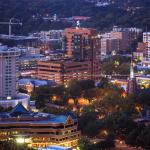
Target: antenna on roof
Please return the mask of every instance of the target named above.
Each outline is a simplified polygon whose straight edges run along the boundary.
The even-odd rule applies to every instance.
[[[131,56],[130,71],[130,79],[133,79],[134,77],[134,72],[133,59],[133,52]]]
[[[80,22],[79,19],[76,23],[76,29],[80,28]]]

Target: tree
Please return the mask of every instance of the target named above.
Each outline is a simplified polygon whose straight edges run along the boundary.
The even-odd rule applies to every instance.
[[[102,126],[106,127],[104,128],[108,130],[109,134],[109,135],[113,135],[117,137],[118,138],[125,139],[125,138],[131,131],[137,127],[137,124],[124,112],[116,112],[104,118],[102,121],[104,125]]]
[[[87,127],[87,125],[92,123],[96,121],[97,119],[97,113],[93,112],[88,112],[84,114],[79,118],[79,128],[82,132],[82,133],[86,135],[87,133],[88,135],[87,131],[88,132],[85,128],[85,124]]]
[[[130,73],[130,63],[122,63],[122,64],[118,66],[117,72],[118,74],[127,75]]]
[[[77,81],[80,86],[82,90],[86,90],[95,88],[95,84],[94,80],[79,80],[81,81]]]
[[[110,75],[112,75],[114,73],[115,69],[114,62],[110,61],[111,62],[104,62],[102,65],[102,70],[103,74]]]
[[[68,91],[71,97],[81,97],[82,93],[82,89],[78,82],[79,81],[73,80],[71,81],[70,81],[68,89]]]
[[[143,149],[148,150],[150,149],[150,141],[149,143],[150,137],[150,127],[148,126],[140,126],[132,130],[126,138],[125,142],[129,145],[139,147],[145,148]]]
[[[105,140],[100,142],[95,145],[95,149],[93,150],[99,150],[99,149],[103,150],[113,148],[115,147],[114,140],[106,140],[108,139]]]
[[[99,121],[93,121],[95,122],[92,121],[88,123],[85,127],[84,132],[87,136],[91,138],[97,136],[95,135],[99,135],[97,134],[101,131],[100,130],[103,126],[103,124]]]
[[[150,107],[150,99],[149,101],[150,93],[150,89],[146,89],[142,91],[137,97],[137,103],[144,105],[142,106],[146,106]]]
[[[90,146],[91,143],[90,142],[87,138],[83,138],[78,141],[78,145],[80,149],[81,150],[88,150]]]
[[[46,106],[46,104],[52,102],[50,103],[54,103],[62,105],[63,103],[63,105],[67,104],[64,102],[68,102],[65,100],[67,99],[66,96],[67,95],[66,90],[63,86],[52,87],[46,86],[41,86],[36,88],[35,89],[32,93],[31,96],[32,101],[33,100],[35,100],[36,107],[38,108],[42,108]],[[53,100],[54,95],[57,99],[58,100]]]
[[[120,91],[112,89],[113,90],[108,90],[106,91],[102,101],[101,100],[100,107],[101,107],[105,109],[107,113],[111,113],[119,110],[122,109],[122,108],[124,101],[122,97],[121,98],[121,94]]]
[[[98,85],[99,88],[105,88],[109,86],[109,80],[108,79],[103,77],[102,79],[101,77],[100,83]]]
[[[149,127],[145,127],[144,130],[142,130],[139,134],[136,139],[137,146],[140,146],[146,150],[149,150],[150,148],[150,127],[148,126]]]
[[[9,141],[0,141],[0,150],[33,150],[33,148],[29,148],[26,144],[17,144],[15,141],[11,140]]]
[[[145,71],[145,74],[148,75],[150,74],[150,69],[149,69]]]

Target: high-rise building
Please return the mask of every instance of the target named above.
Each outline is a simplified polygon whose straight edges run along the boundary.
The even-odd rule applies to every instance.
[[[69,58],[73,58],[72,57],[79,60],[90,60],[98,58],[100,55],[100,40],[97,35],[98,35],[98,33],[95,29],[83,28],[78,27],[76,28],[68,28],[64,30],[63,37],[63,48],[66,52],[66,54]]]
[[[143,35],[143,42],[146,43],[147,43],[146,54],[146,60],[150,61],[150,32],[144,32]]]
[[[0,46],[0,106],[7,107],[13,107],[17,105],[17,104],[21,102],[27,109],[28,105],[29,96],[25,94],[18,93],[17,90],[17,86],[16,88],[17,83],[18,69],[18,61],[20,53],[20,51],[15,48],[9,48],[6,46]]]
[[[8,49],[7,46],[1,46],[0,49],[0,99],[7,98],[5,99],[10,99],[11,97],[15,97],[16,95],[16,84],[18,68],[18,63],[17,65],[18,61],[19,51],[14,48]]]

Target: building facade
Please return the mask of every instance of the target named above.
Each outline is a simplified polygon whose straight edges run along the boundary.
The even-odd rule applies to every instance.
[[[67,84],[70,80],[75,79],[80,80],[89,79],[98,80],[100,77],[100,68],[99,61],[97,61],[95,60],[93,64],[93,61],[84,61],[66,60],[49,60],[47,61],[38,61],[38,69],[37,78],[42,79],[48,80],[52,80],[59,84]]]
[[[78,131],[78,122],[77,118],[71,115],[57,115],[42,113],[37,113],[29,111],[22,106],[22,104],[18,104],[11,112],[7,113],[0,114],[0,140],[7,140],[12,139],[18,143],[26,143],[30,146],[34,148],[42,147],[46,147],[52,145],[58,145],[68,147],[73,147],[77,146],[78,139],[80,138],[80,131]]]
[[[101,55],[108,55],[112,53],[113,52],[117,52],[115,53],[120,52],[120,42],[121,44],[120,39],[110,38],[102,38],[101,41]]]
[[[18,70],[18,59],[20,54],[18,50],[14,48],[10,49],[9,50],[7,46],[1,46],[0,49],[0,99],[10,99],[14,97],[16,97],[16,86]]]
[[[97,35],[98,35],[98,32],[94,29],[84,28],[80,28],[76,27],[78,28],[68,28],[64,30],[63,37],[63,48],[66,52],[66,55],[67,57],[82,60],[92,60],[98,58],[100,54],[100,40]]]
[[[146,51],[146,60],[149,61],[150,61],[150,32],[144,32],[143,35],[143,42],[147,44]]]
[[[17,83],[19,70],[18,67],[20,51],[17,49],[13,48],[9,48],[6,46],[1,46],[0,49],[0,106],[5,107],[3,108],[14,107],[20,102],[27,108],[28,106],[28,102],[30,97],[28,95],[19,93],[17,91]]]

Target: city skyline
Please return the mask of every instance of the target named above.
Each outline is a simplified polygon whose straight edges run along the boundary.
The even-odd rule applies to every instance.
[[[150,104],[149,100],[150,94],[150,25],[149,23],[150,15],[149,11],[150,5],[150,0],[83,0],[36,0],[31,1],[27,0],[0,0],[0,109],[0,150],[137,150],[150,150]]]

